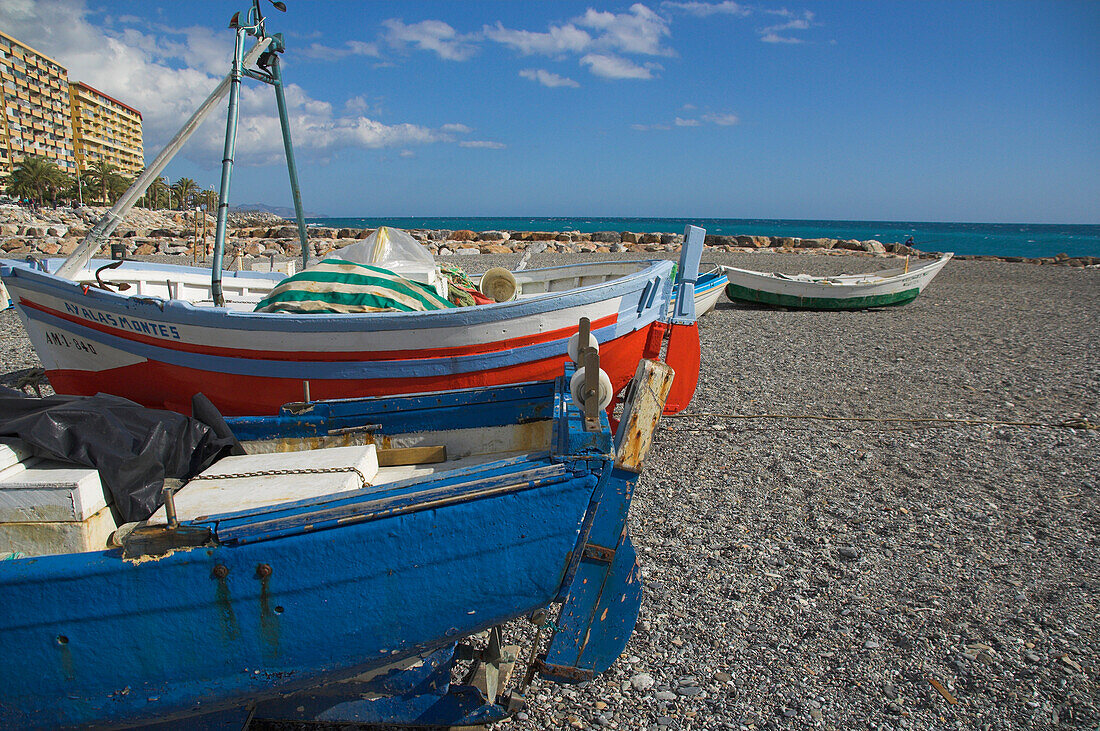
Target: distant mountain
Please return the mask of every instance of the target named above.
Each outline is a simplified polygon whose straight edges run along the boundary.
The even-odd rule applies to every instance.
[[[260,211],[274,214],[287,219],[292,219],[296,216],[293,207],[283,207],[275,206],[259,203],[245,203],[234,206],[230,206],[230,211],[235,212]],[[327,217],[326,214],[308,211],[303,214],[308,218],[318,218]]]

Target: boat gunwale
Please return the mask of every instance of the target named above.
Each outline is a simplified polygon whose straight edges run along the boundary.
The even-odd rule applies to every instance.
[[[889,283],[906,281],[928,273],[935,268],[941,267],[954,256],[953,252],[949,252],[934,260],[929,260],[910,268],[907,272],[901,267],[858,274],[825,275],[805,280],[794,279],[778,276],[778,272],[763,272],[722,265],[723,271],[746,275],[746,279],[758,278],[767,281],[808,285],[829,285],[835,287],[875,286]],[[866,278],[879,277],[880,281],[861,281],[845,282],[825,281],[843,277],[861,277]]]
[[[73,291],[92,299],[89,305],[115,311],[126,310],[133,312],[135,305],[144,305],[154,319],[193,326],[276,332],[302,328],[314,332],[383,331],[478,325],[521,318],[607,300],[645,289],[656,278],[659,286],[670,283],[674,262],[662,259],[652,260],[637,260],[638,270],[613,279],[558,291],[552,291],[513,301],[467,307],[414,312],[328,313],[269,313],[243,312],[211,307],[197,306],[188,301],[156,297],[130,296],[86,286],[20,262],[0,265],[0,276],[20,280],[17,285],[48,296],[74,301]],[[545,271],[605,264],[597,262],[549,267]]]

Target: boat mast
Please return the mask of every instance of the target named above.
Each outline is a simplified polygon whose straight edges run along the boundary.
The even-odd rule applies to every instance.
[[[302,270],[308,268],[310,261],[310,248],[308,244],[306,227],[300,189],[294,155],[281,71],[279,56],[275,55],[272,60],[272,74],[282,133],[296,219],[302,250]]]
[[[229,196],[239,114],[239,94],[241,77],[245,75],[274,86],[288,168],[303,259],[303,268],[309,263],[309,253],[307,235],[292,145],[291,135],[278,54],[286,50],[282,34],[266,35],[265,20],[260,9],[260,0],[253,0],[244,25],[240,21],[240,14],[235,14],[229,26],[236,30],[236,42],[230,81],[229,102],[212,268],[211,294],[216,306],[224,306],[222,271],[229,203]],[[246,68],[241,59],[244,35],[251,35],[270,42],[270,47],[257,60],[257,69]],[[286,5],[276,0],[271,0],[274,8],[285,12]]]

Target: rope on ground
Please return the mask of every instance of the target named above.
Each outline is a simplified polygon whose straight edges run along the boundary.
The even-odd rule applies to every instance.
[[[846,417],[806,414],[737,414],[714,412],[695,412],[687,413],[681,412],[672,418],[704,417],[751,420],[768,419],[874,422],[887,423],[941,423],[992,426],[1010,426],[1048,428],[1064,428],[1090,430],[1099,430],[1100,425],[1091,423],[1085,418],[1074,418],[1055,423],[951,418],[921,417],[877,417],[855,416]]]

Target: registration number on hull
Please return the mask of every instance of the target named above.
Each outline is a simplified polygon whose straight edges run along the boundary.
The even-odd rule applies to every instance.
[[[46,343],[54,346],[77,350],[88,354],[97,355],[96,350],[92,344],[82,340],[57,331],[46,330],[44,334]]]

